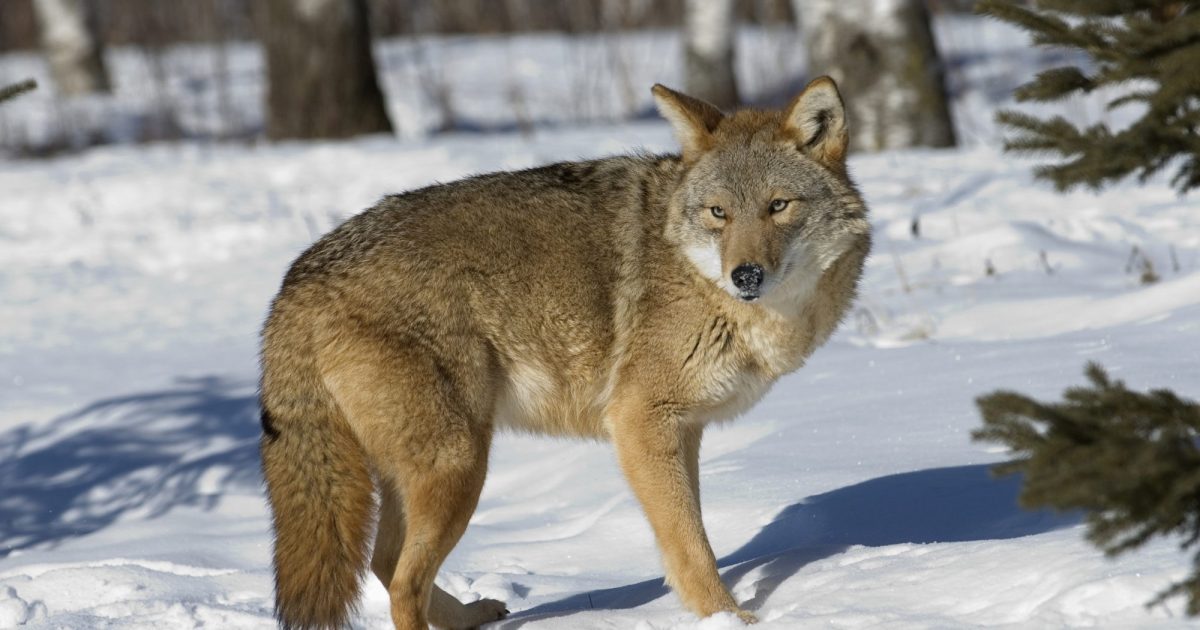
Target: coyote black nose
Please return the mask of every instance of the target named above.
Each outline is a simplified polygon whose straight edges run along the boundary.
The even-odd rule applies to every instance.
[[[753,293],[757,292],[762,283],[764,275],[764,270],[760,265],[751,263],[738,265],[731,273],[732,281],[735,287],[740,291],[744,293]]]

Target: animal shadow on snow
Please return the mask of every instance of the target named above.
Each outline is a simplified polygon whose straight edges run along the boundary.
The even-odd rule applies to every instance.
[[[1080,515],[1023,510],[1016,504],[1022,480],[1017,476],[992,478],[987,464],[922,470],[881,477],[805,499],[783,509],[772,521],[738,549],[719,559],[725,583],[733,586],[753,570],[761,568],[753,587],[754,596],[740,605],[753,611],[762,607],[777,587],[808,564],[838,554],[855,545],[872,546],[1006,539],[1047,532],[1080,523]],[[633,584],[572,595],[515,614],[498,627],[514,629],[528,622],[594,609],[624,609],[637,607],[669,593],[660,577]]]
[[[177,381],[176,388],[103,400],[38,427],[21,426],[0,435],[0,559],[17,550],[43,544],[53,544],[100,530],[127,513],[154,517],[180,505],[211,507],[223,492],[238,486],[259,493],[261,480],[258,446],[257,398],[253,385],[208,377]]]

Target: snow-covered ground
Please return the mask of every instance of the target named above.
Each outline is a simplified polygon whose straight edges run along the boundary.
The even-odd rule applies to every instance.
[[[972,398],[999,387],[1047,398],[1082,380],[1082,364],[1094,359],[1135,388],[1166,387],[1200,398],[1200,203],[1178,197],[1161,181],[1120,185],[1105,193],[1058,195],[1029,176],[1030,163],[977,146],[955,151],[911,151],[852,157],[851,167],[871,208],[877,238],[858,306],[832,341],[744,418],[707,433],[701,459],[705,520],[728,585],[768,628],[1188,627],[1178,600],[1147,611],[1142,604],[1186,572],[1188,560],[1167,540],[1112,562],[1083,541],[1079,516],[1024,512],[1015,503],[1019,480],[990,478],[987,468],[1006,454],[968,439],[980,422]],[[257,466],[256,332],[286,266],[314,238],[385,194],[474,173],[644,148],[661,152],[674,148],[665,124],[648,119],[619,125],[416,139],[368,138],[349,142],[244,146],[218,143],[109,147],[45,161],[0,162],[0,627],[85,628],[272,627],[269,522]],[[504,598],[514,614],[498,628],[733,628],[733,618],[694,619],[664,587],[650,531],[605,445],[507,435],[498,440],[480,507],[439,581],[459,598]],[[369,578],[357,627],[387,627],[387,594]],[[1159,280],[1142,284],[1146,263]]]

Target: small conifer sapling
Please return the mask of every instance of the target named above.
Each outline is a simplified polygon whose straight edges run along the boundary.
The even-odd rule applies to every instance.
[[[972,434],[975,440],[1004,444],[1017,458],[993,469],[998,475],[1021,473],[1025,479],[1018,499],[1024,508],[1086,511],[1087,538],[1112,557],[1134,549],[1156,537],[1181,537],[1184,551],[1200,543],[1200,405],[1164,389],[1143,393],[1129,390],[1121,381],[1111,380],[1099,365],[1092,363],[1085,370],[1091,386],[1068,388],[1062,402],[1042,403],[1017,393],[1002,391],[982,396],[977,401],[985,425]],[[1186,595],[1188,615],[1200,615],[1200,553],[1196,553],[1190,575],[1161,593],[1149,605],[1158,604],[1170,596]]]
[[[1060,115],[1045,120],[1019,111],[1001,110],[996,120],[1017,133],[1005,141],[1006,150],[1039,154],[1058,154],[1064,161],[1038,166],[1034,173],[1063,190],[1082,184],[1095,189],[1135,173],[1142,182],[1169,165],[1177,164],[1170,182],[1181,194],[1200,185],[1200,61],[1200,0],[1036,0],[1032,8],[1012,0],[981,0],[976,10],[1029,31],[1035,45],[1083,52],[1089,62],[1086,68],[1063,66],[1044,71],[1015,91],[1017,102],[1052,102],[1083,95],[1105,87],[1117,86],[1116,95],[1106,104],[1109,110],[1129,106],[1140,106],[1140,114],[1129,126],[1116,130],[1101,122],[1080,128]]]

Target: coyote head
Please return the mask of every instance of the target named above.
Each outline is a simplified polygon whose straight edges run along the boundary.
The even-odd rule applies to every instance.
[[[727,116],[710,104],[656,84],[652,90],[660,113],[670,122],[682,147],[682,158],[686,170],[672,200],[667,232],[698,270],[736,298],[748,302],[790,292],[785,289],[813,282],[858,238],[865,238],[869,230],[864,206],[845,170],[848,135],[842,99],[833,80],[824,77],[814,80],[782,111],[741,110]]]

